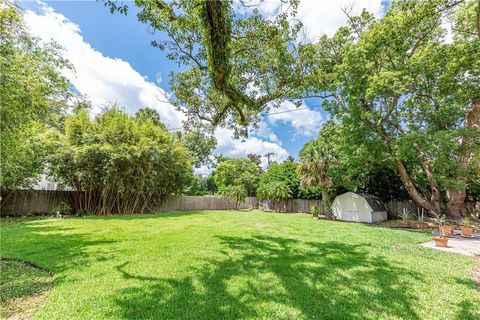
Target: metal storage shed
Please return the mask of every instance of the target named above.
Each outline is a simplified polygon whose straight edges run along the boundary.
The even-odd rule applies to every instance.
[[[387,210],[380,199],[370,194],[359,194],[351,192],[347,192],[336,197],[332,205],[332,213],[336,215],[338,220],[371,223],[387,220]]]

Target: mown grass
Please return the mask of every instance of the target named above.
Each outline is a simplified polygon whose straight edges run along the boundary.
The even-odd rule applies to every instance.
[[[42,303],[49,291],[53,286],[53,276],[47,271],[40,269],[33,265],[20,261],[5,259],[0,259],[0,319],[25,319],[29,318],[38,306]]]
[[[474,259],[422,247],[416,244],[430,239],[429,234],[402,230],[395,230],[350,223],[312,220],[308,215],[253,212],[206,211],[202,212],[96,218],[54,219],[21,221],[3,220],[1,231],[2,256],[31,261],[55,273],[55,285],[44,304],[36,313],[38,319],[314,319],[480,319],[480,294],[472,279]]]

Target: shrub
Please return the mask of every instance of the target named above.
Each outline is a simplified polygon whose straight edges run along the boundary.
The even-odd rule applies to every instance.
[[[58,218],[62,217],[62,215],[70,214],[72,210],[71,206],[68,204],[64,202],[60,202],[52,211],[52,213],[54,216],[54,217]]]
[[[317,206],[315,205],[311,205],[310,207],[310,211],[312,215],[313,218],[318,218],[319,212],[319,210]]]
[[[282,183],[282,187],[284,190],[288,190],[289,195],[288,198],[293,198],[299,196],[299,189],[300,183],[296,172],[297,164],[290,162],[285,162],[280,164],[278,163],[274,163],[269,166],[267,171],[263,173],[260,177],[259,187],[257,189],[257,198],[262,191],[263,193],[266,188],[271,189],[275,183]],[[264,198],[270,198],[269,196]]]
[[[167,196],[180,192],[189,181],[192,173],[191,160],[187,148],[162,126],[148,120],[131,118],[122,110],[117,107],[111,107],[92,119],[85,108],[79,108],[65,119],[65,132],[52,131],[47,141],[50,149],[49,165],[51,176],[65,185],[84,192],[74,201],[75,211],[87,210],[94,214],[143,213],[149,205],[163,201]]]
[[[238,210],[241,203],[244,202],[247,196],[247,191],[245,187],[238,185],[232,185],[221,188],[219,194],[228,200],[233,202],[236,210]]]
[[[283,202],[292,197],[292,191],[286,182],[279,181],[275,181],[267,184],[261,184],[257,191],[257,196],[259,200],[266,200],[264,199],[272,200],[276,205],[277,211],[281,211],[280,205],[285,203]]]

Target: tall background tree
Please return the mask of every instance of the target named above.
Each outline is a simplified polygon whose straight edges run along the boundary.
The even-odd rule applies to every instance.
[[[168,52],[167,57],[186,67],[185,71],[170,73],[170,86],[173,91],[172,103],[187,115],[186,126],[195,126],[200,123],[208,123],[233,128],[237,136],[248,134],[248,125],[259,121],[259,113],[271,106],[279,105],[286,97],[296,98],[298,94],[298,89],[304,70],[301,58],[298,54],[297,49],[301,40],[301,25],[294,17],[298,4],[297,0],[287,1],[284,10],[272,19],[266,19],[255,9],[249,14],[240,16],[236,14],[232,1],[190,0],[159,1],[155,0],[136,0],[135,4],[142,10],[138,14],[139,21],[146,23],[153,30],[167,35],[167,40],[152,41],[152,45]],[[116,0],[106,0],[105,4],[113,11],[127,12],[128,6]],[[256,4],[241,1],[237,4],[252,7]]]
[[[152,43],[162,49],[168,49],[170,58],[187,66],[187,71],[172,74],[171,86],[175,94],[174,103],[187,114],[192,124],[199,121],[235,128],[237,134],[246,134],[246,124],[254,123],[266,108],[277,105],[284,99],[318,96],[324,98],[324,106],[338,122],[350,130],[350,140],[358,144],[351,148],[357,164],[373,163],[372,157],[384,159],[387,167],[394,167],[410,197],[423,208],[438,213],[445,210],[452,216],[464,216],[467,185],[472,159],[478,151],[479,101],[479,30],[480,12],[478,0],[413,0],[391,1],[384,17],[377,19],[366,11],[354,17],[346,10],[348,25],[340,28],[333,37],[323,36],[317,43],[304,45],[299,39],[301,25],[295,19],[297,1],[287,1],[287,10],[282,11],[273,19],[265,19],[256,11],[246,15],[236,15],[230,1],[197,0],[171,1],[138,0],[136,4],[141,8],[139,20],[168,35],[168,41]],[[445,30],[445,25],[453,26],[450,33]]]
[[[355,134],[364,137],[361,146],[369,150],[368,154],[388,159],[395,168],[410,196],[423,208],[438,213],[444,210],[444,196],[446,200],[445,210],[452,216],[465,215],[465,200],[468,174],[472,156],[478,142],[480,118],[478,104],[479,95],[480,45],[479,38],[471,34],[466,37],[453,29],[453,39],[449,40],[443,27],[446,21],[454,25],[461,24],[458,15],[479,21],[478,1],[439,1],[393,1],[383,19],[375,20],[371,14],[364,12],[359,17],[350,17],[348,26],[339,29],[333,37],[323,36],[317,44],[305,48],[305,53],[311,57],[312,75],[312,92],[325,91],[330,99],[324,101],[325,108]]]
[[[217,165],[213,178],[219,192],[230,186],[238,186],[245,189],[246,196],[255,196],[255,191],[257,187],[260,173],[257,165],[248,159],[244,158],[231,158],[223,161]]]
[[[43,170],[43,158],[44,152],[41,136],[45,129],[56,125],[57,120],[65,111],[66,100],[68,96],[69,82],[61,74],[63,70],[70,68],[68,62],[62,58],[62,53],[59,47],[53,43],[44,44],[30,35],[22,19],[20,9],[15,5],[7,1],[0,0],[0,142],[1,161],[0,184],[3,190],[14,190],[21,187],[28,187]]]

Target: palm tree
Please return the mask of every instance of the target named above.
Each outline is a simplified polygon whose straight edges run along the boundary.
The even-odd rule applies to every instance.
[[[323,141],[317,139],[308,142],[303,148],[300,153],[300,163],[297,169],[300,179],[302,185],[312,186],[313,185],[321,185],[323,203],[327,206],[330,204],[330,189],[333,185],[333,180],[330,174],[329,169],[338,162],[331,147]]]

